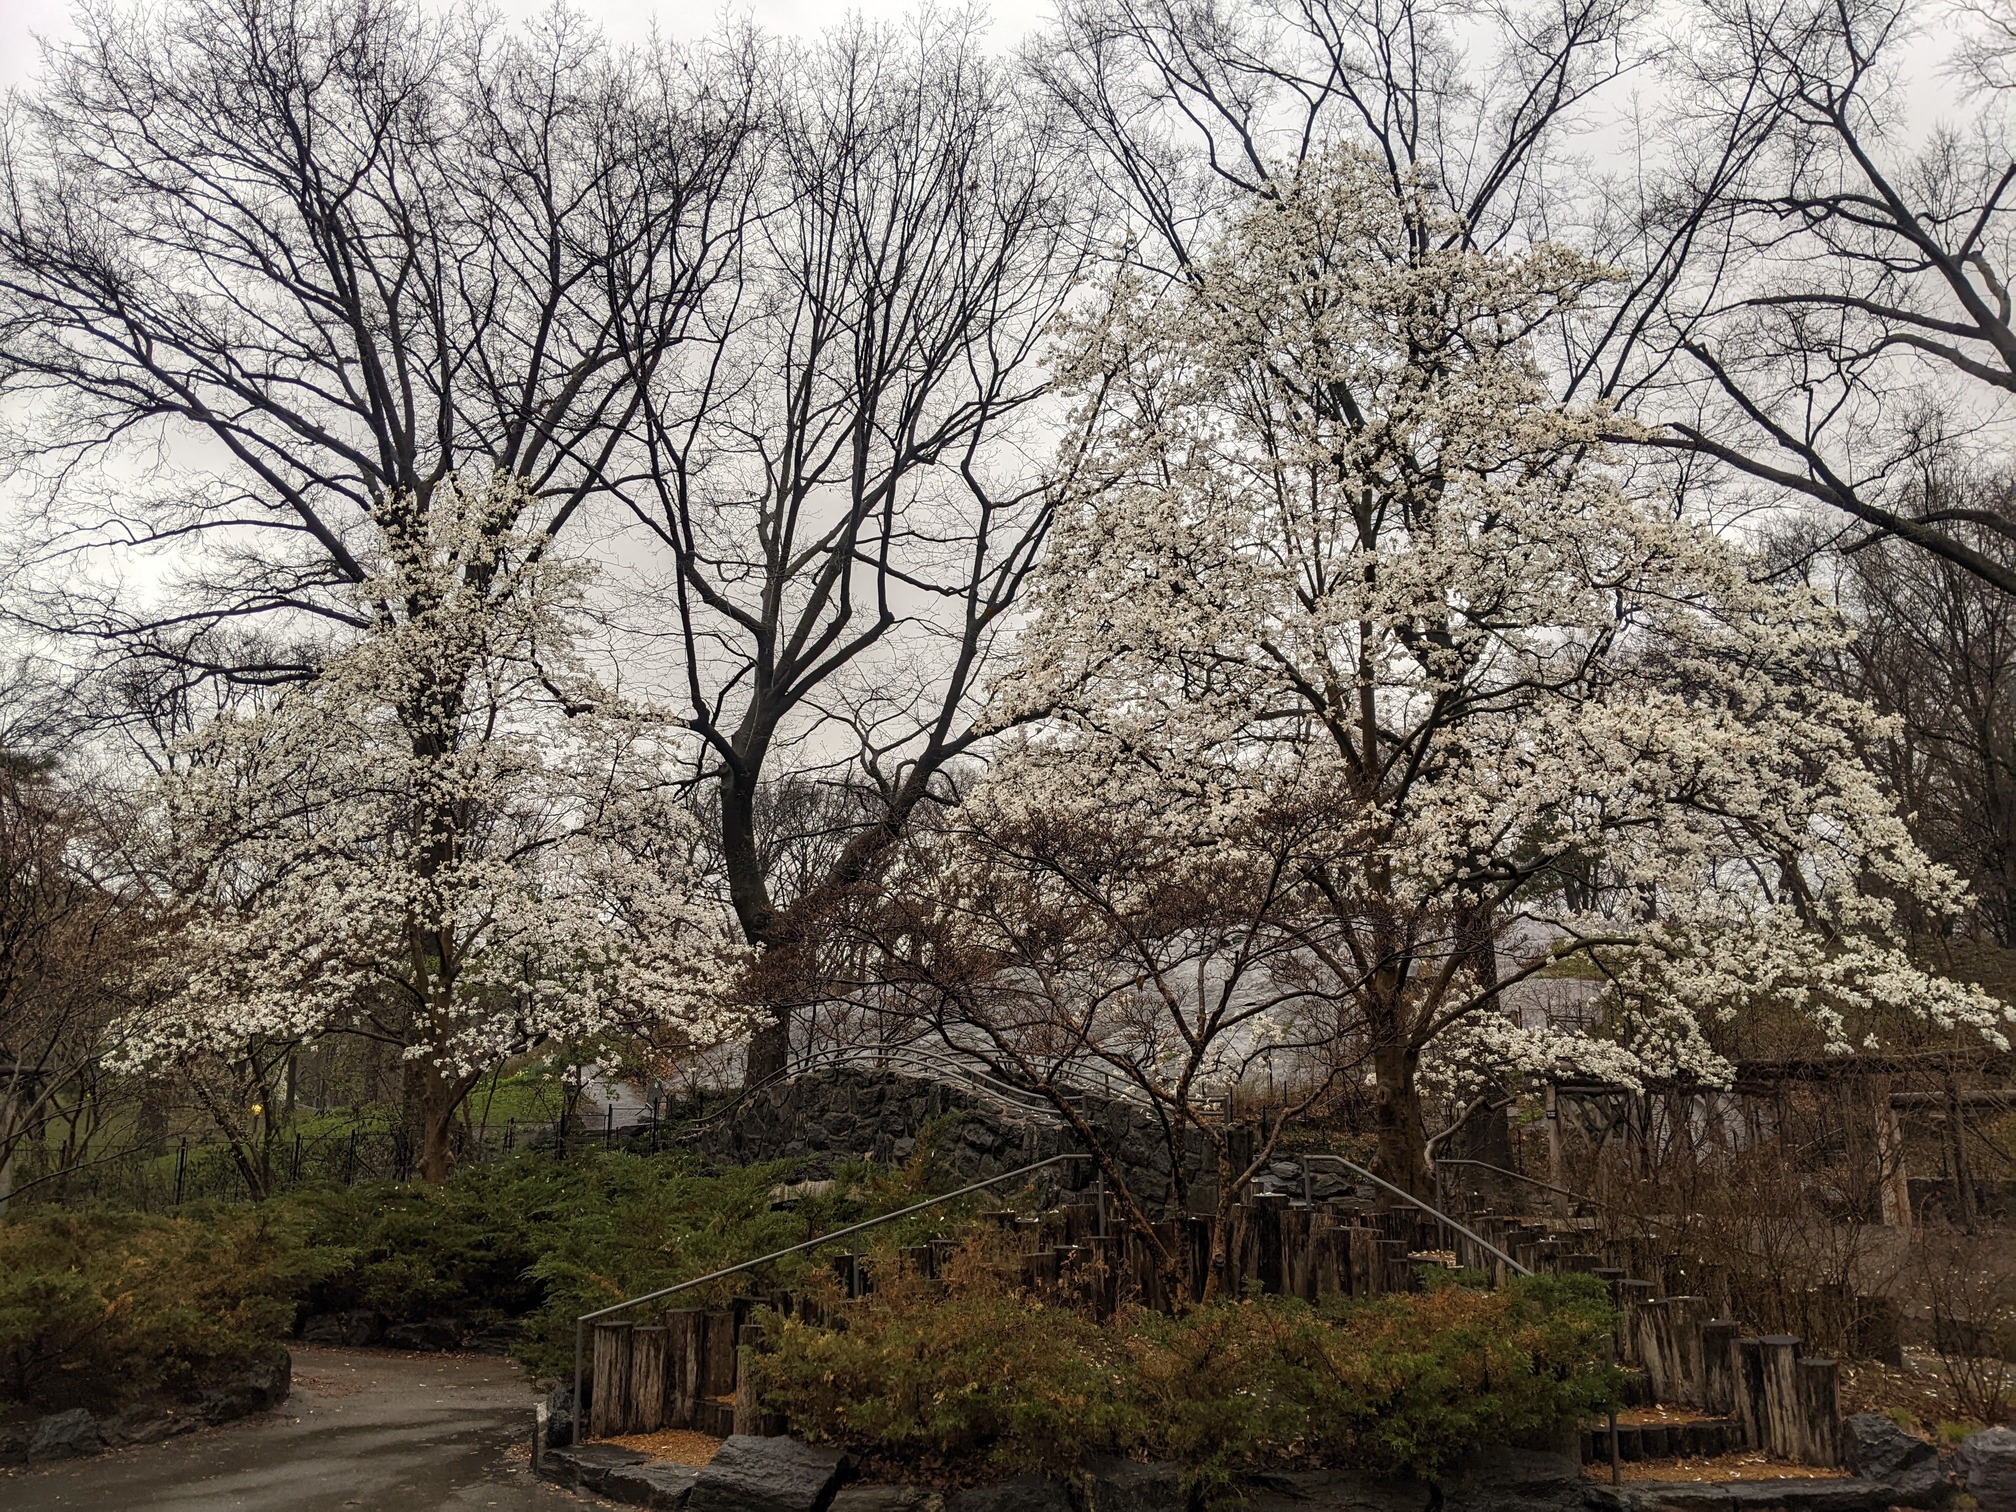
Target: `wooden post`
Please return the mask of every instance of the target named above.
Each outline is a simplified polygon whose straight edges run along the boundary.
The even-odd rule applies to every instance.
[[[594,1325],[592,1386],[589,1437],[598,1440],[628,1431],[628,1396],[632,1324],[625,1322],[601,1322]]]
[[[1230,1209],[1227,1221],[1225,1267],[1221,1282],[1224,1295],[1236,1297],[1241,1294],[1246,1280],[1253,1272],[1257,1238],[1254,1232],[1257,1217],[1251,1204],[1240,1202]]]
[[[1800,1359],[1797,1363],[1797,1402],[1800,1430],[1799,1458],[1806,1464],[1825,1467],[1838,1466],[1842,1461],[1838,1365],[1834,1360]]]
[[[1802,1451],[1804,1434],[1798,1364],[1801,1340],[1790,1335],[1763,1336],[1757,1341],[1762,1368],[1763,1408],[1761,1416],[1762,1448],[1773,1457],[1796,1461]]]
[[[1403,1239],[1382,1239],[1377,1241],[1380,1254],[1381,1290],[1399,1293],[1414,1290],[1414,1277],[1408,1260],[1409,1244]]]
[[[1282,1217],[1287,1207],[1286,1198],[1270,1195],[1255,1199],[1252,1203],[1254,1247],[1252,1277],[1258,1279],[1263,1294],[1283,1295],[1284,1239]]]
[[[1887,1226],[1910,1229],[1913,1221],[1909,1193],[1909,1178],[1902,1130],[1891,1102],[1891,1085],[1888,1078],[1875,1078],[1870,1085],[1872,1109],[1875,1120],[1875,1157],[1878,1163],[1880,1221]]]
[[[753,1322],[743,1324],[739,1332],[734,1387],[733,1434],[755,1436],[761,1434],[760,1415],[753,1381],[754,1374],[749,1367],[749,1356],[759,1347],[763,1332],[761,1325]]]
[[[1665,1305],[1668,1316],[1671,1353],[1670,1363],[1677,1400],[1691,1407],[1702,1408],[1705,1404],[1703,1331],[1707,1311],[1704,1299],[1697,1296],[1668,1297]]]
[[[652,1433],[666,1425],[668,1402],[668,1338],[664,1326],[640,1326],[632,1329],[629,1389],[629,1415],[635,1432]]]
[[[1700,1291],[1705,1296],[1710,1313],[1717,1318],[1728,1318],[1734,1313],[1731,1266],[1723,1263],[1712,1263],[1702,1266]]]
[[[1349,1230],[1341,1227],[1324,1227],[1311,1235],[1311,1286],[1315,1298],[1337,1292],[1350,1293]]]
[[[1348,1230],[1351,1294],[1355,1296],[1377,1295],[1385,1290],[1381,1267],[1378,1230],[1367,1226],[1355,1226]]]
[[[1653,1403],[1668,1404],[1678,1401],[1673,1372],[1671,1328],[1668,1305],[1665,1299],[1642,1300],[1633,1312],[1635,1335],[1634,1353],[1645,1374]]]
[[[1744,1448],[1763,1448],[1765,1434],[1763,1368],[1760,1341],[1753,1338],[1739,1338],[1734,1345],[1732,1379],[1734,1416]]]
[[[1648,1281],[1627,1277],[1616,1282],[1618,1317],[1619,1360],[1628,1364],[1643,1363],[1639,1350],[1639,1310],[1653,1299],[1653,1285]]]
[[[1558,1190],[1548,1193],[1553,1216],[1565,1219],[1568,1215],[1567,1197],[1561,1189],[1565,1186],[1559,1109],[1556,1084],[1550,1075],[1545,1086],[1545,1115],[1550,1186]]]
[[[736,1323],[733,1308],[715,1308],[704,1311],[703,1320],[706,1340],[702,1360],[702,1374],[699,1395],[703,1401],[721,1402],[730,1397],[735,1389],[736,1363]]]
[[[1701,1331],[1702,1359],[1702,1409],[1710,1414],[1731,1415],[1735,1409],[1735,1346],[1739,1329],[1734,1321],[1717,1318],[1704,1324]]]
[[[1279,1215],[1281,1238],[1281,1294],[1313,1302],[1316,1296],[1315,1269],[1312,1252],[1312,1209],[1305,1207],[1284,1208]]]
[[[665,1427],[693,1428],[702,1379],[705,1333],[700,1310],[686,1309],[667,1314],[669,1403]]]

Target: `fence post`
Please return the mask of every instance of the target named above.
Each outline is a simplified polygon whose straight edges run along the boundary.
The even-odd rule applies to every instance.
[[[178,1152],[173,1205],[180,1206],[183,1200],[188,1144],[187,1138],[183,1137]]]
[[[612,1101],[605,1110],[605,1154],[613,1147],[613,1131],[614,1105]]]

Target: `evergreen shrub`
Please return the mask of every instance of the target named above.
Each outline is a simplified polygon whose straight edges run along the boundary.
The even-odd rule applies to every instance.
[[[196,1209],[172,1217],[47,1211],[0,1225],[0,1396],[44,1412],[85,1405],[95,1410],[149,1396],[186,1397],[273,1354],[273,1341],[289,1332],[299,1295],[349,1259],[341,1250],[315,1248],[303,1216],[278,1205]]]
[[[899,1278],[867,1298],[835,1306],[822,1322],[776,1318],[756,1367],[764,1400],[806,1438],[843,1446],[893,1468],[925,1467],[951,1480],[986,1474],[1063,1473],[1097,1452],[1176,1462],[1201,1484],[1224,1484],[1240,1473],[1306,1464],[1352,1469],[1376,1476],[1435,1476],[1480,1444],[1552,1446],[1615,1400],[1619,1380],[1606,1356],[1612,1316],[1599,1282],[1579,1276],[1532,1278],[1494,1293],[1446,1282],[1418,1293],[1307,1303],[1261,1295],[1222,1301],[1172,1317],[1128,1307],[1104,1325],[1070,1306],[1046,1306],[1019,1294],[1003,1266],[972,1245],[941,1282]]]

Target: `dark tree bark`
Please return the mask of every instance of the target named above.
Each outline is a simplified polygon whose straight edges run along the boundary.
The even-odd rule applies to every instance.
[[[1692,33],[1677,88],[1696,155],[1712,163],[1689,194],[1687,264],[1646,329],[1634,384],[1639,412],[1655,429],[1636,438],[1687,460],[1695,484],[1823,505],[1848,540],[1894,540],[1971,574],[2001,594],[2016,594],[2007,548],[2016,531],[2004,513],[1943,503],[1925,480],[1994,448],[1994,417],[2016,387],[2016,340],[2008,268],[2016,146],[1991,95],[2006,67],[2008,34],[1942,18],[1968,129],[1923,132],[1892,77],[1931,12],[1916,0],[1880,0],[1879,4],[1717,8]]]
[[[742,294],[718,319],[707,358],[637,375],[649,476],[626,483],[625,498],[664,549],[684,656],[689,720],[704,742],[716,860],[745,938],[766,952],[749,986],[764,1016],[747,1061],[751,1083],[785,1065],[794,1011],[821,996],[822,919],[838,898],[867,879],[920,806],[945,794],[950,771],[980,736],[973,702],[978,679],[1044,538],[1050,509],[1040,466],[1013,449],[1045,386],[1038,345],[1099,228],[1064,143],[1012,74],[987,60],[974,33],[928,20],[907,34],[849,25],[812,44],[768,51],[762,72],[787,83],[765,97],[764,167],[749,189],[758,211],[736,267]],[[837,805],[794,801],[822,785],[843,798]]]
[[[620,63],[565,17],[509,36],[469,14],[334,0],[277,8],[246,0],[193,0],[146,16],[99,2],[80,11],[76,40],[53,46],[11,125],[0,164],[0,363],[29,423],[16,431],[17,482],[42,485],[41,523],[15,555],[13,613],[121,656],[164,656],[193,672],[272,680],[310,673],[322,633],[357,614],[336,590],[365,576],[361,551],[415,527],[446,477],[470,467],[528,478],[535,502],[510,528],[553,534],[610,485],[636,421],[632,374],[681,345],[717,280],[736,229],[730,188],[750,123],[739,59]],[[102,554],[174,553],[179,591],[148,596],[102,581],[93,569]],[[272,626],[255,642],[223,632],[245,622]]]

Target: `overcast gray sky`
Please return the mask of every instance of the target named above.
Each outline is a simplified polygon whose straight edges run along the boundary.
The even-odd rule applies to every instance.
[[[0,88],[24,81],[34,71],[37,37],[60,36],[67,26],[71,0],[0,0]],[[576,0],[579,10],[598,19],[617,40],[644,35],[655,21],[664,32],[687,36],[707,28],[720,13],[718,6],[683,0]],[[878,16],[897,16],[916,8],[909,0],[865,0],[850,6],[823,0],[751,0],[743,9],[778,31],[811,31],[851,10]],[[988,6],[995,40],[1004,45],[1014,42],[1050,13],[1049,0],[995,0]],[[497,10],[521,16],[548,8],[551,0],[495,0]]]

